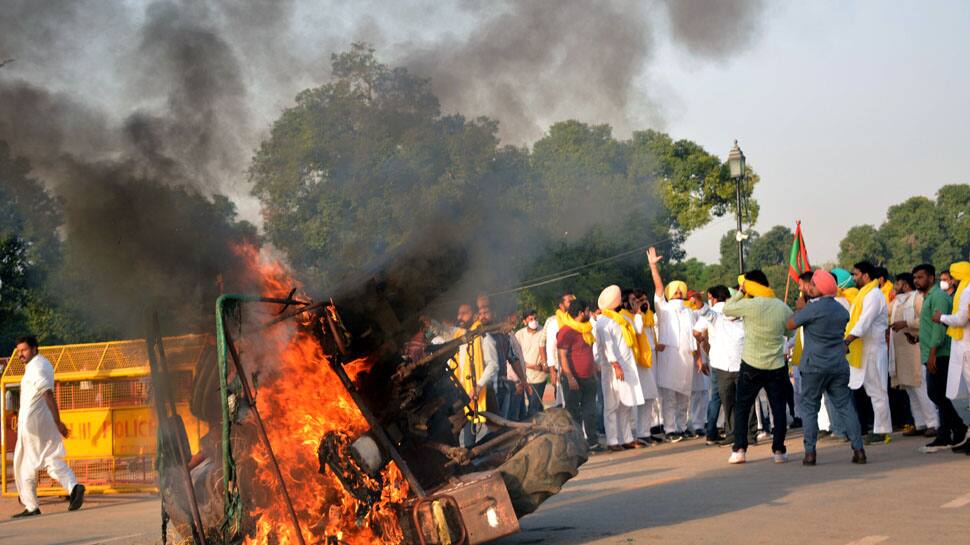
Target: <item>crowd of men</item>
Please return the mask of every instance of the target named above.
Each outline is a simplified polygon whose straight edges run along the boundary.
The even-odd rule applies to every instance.
[[[804,465],[817,463],[816,444],[821,436],[850,443],[853,463],[867,463],[865,445],[889,443],[895,425],[906,436],[925,436],[929,441],[920,451],[931,453],[946,449],[970,455],[970,433],[952,401],[966,396],[970,377],[970,262],[958,262],[938,275],[933,265],[922,264],[892,277],[887,270],[864,261],[846,269],[806,271],[797,278],[798,298],[794,310],[776,296],[762,270],[747,271],[734,286],[716,285],[699,294],[677,279],[665,283],[660,270],[661,258],[653,247],[647,253],[654,289],[652,300],[645,291],[606,286],[593,305],[566,292],[542,325],[535,310],[504,318],[521,324],[513,333],[493,332],[461,346],[451,364],[470,397],[469,425],[461,441],[468,446],[485,436],[485,411],[513,420],[526,420],[542,408],[546,388],[555,389],[555,405],[565,406],[595,452],[645,448],[657,443],[704,437],[708,445],[731,446],[729,464],[745,463],[749,445],[770,436],[773,461],[781,464],[788,460],[785,440],[788,429],[804,426]],[[480,296],[475,305],[460,305],[455,327],[430,322],[428,330],[440,343],[494,322],[488,296]]]

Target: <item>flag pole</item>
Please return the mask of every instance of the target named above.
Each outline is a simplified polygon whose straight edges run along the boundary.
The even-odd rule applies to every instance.
[[[788,304],[788,299],[791,279],[791,275],[790,273],[786,275],[786,286],[784,300],[785,304]],[[800,220],[796,220],[796,231],[794,235],[793,245],[799,240],[800,226]]]

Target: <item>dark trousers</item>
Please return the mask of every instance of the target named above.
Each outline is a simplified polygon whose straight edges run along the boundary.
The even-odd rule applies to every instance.
[[[525,420],[527,415],[525,395],[516,391],[516,383],[506,379],[499,379],[496,394],[498,401],[498,414],[504,418],[513,421],[521,421]]]
[[[733,442],[734,438],[736,395],[739,372],[730,372],[714,369],[712,374],[717,376],[717,384],[719,396],[724,407],[725,421],[725,438]],[[753,405],[748,416],[748,431],[749,441],[756,437],[757,433],[757,420]]]
[[[931,373],[927,368],[927,392],[929,397],[938,408],[940,416],[940,426],[938,430],[938,437],[952,442],[955,438],[958,441],[964,437],[968,427],[962,420],[952,403],[946,396],[946,387],[948,375],[949,357],[946,357],[938,357],[936,361],[936,373]]]
[[[826,394],[837,414],[840,421],[847,423],[847,434],[851,442],[853,449],[863,449],[863,444],[859,423],[853,403],[853,392],[848,388],[849,376],[848,371],[831,373],[823,372],[801,372],[803,422],[804,428],[804,444],[805,452],[810,453],[815,452],[818,433],[818,415],[821,405],[822,395]],[[830,418],[835,416],[830,412]]]
[[[715,440],[719,439],[718,428],[717,423],[719,414],[722,404],[718,387],[718,377],[715,372],[711,372],[710,377],[711,397],[708,404],[707,413],[706,438],[710,440]]]
[[[548,382],[546,381],[536,383],[530,383],[536,394],[541,404],[541,400],[543,399],[545,390]]]
[[[583,426],[588,444],[592,446],[598,445],[599,441],[597,410],[597,390],[599,390],[599,382],[596,377],[584,378],[575,378],[579,386],[579,390],[570,390],[567,379],[563,376],[561,380],[567,410],[576,424]]]
[[[772,448],[773,452],[786,453],[786,448],[784,443],[787,430],[787,424],[785,416],[787,407],[787,389],[785,384],[789,382],[788,368],[784,366],[773,370],[764,370],[753,367],[742,361],[737,384],[735,414],[735,422],[742,422],[749,414],[762,388],[766,391],[773,416],[773,426]],[[746,450],[748,445],[748,435],[741,433],[735,433],[733,451]]]
[[[853,391],[853,398],[854,408],[857,415],[858,422],[862,433],[866,435],[873,427],[874,414],[872,406],[871,399],[863,386]]]

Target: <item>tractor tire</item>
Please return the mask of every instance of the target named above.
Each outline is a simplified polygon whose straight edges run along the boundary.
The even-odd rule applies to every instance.
[[[546,499],[559,492],[564,483],[577,475],[579,467],[588,460],[588,447],[582,431],[576,427],[565,409],[555,408],[536,414],[532,421],[546,425],[570,427],[571,431],[565,434],[543,433],[530,440],[498,468],[505,483],[516,514],[520,518],[535,511]]]

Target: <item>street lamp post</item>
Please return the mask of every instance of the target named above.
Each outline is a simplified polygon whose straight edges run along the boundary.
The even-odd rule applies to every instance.
[[[745,270],[743,248],[743,242],[746,237],[742,231],[742,204],[741,187],[745,177],[745,157],[738,144],[736,139],[734,145],[729,153],[728,162],[731,177],[735,179],[736,183],[736,195],[737,203],[736,215],[737,219],[736,238],[738,249],[738,261],[740,274],[744,274]]]

